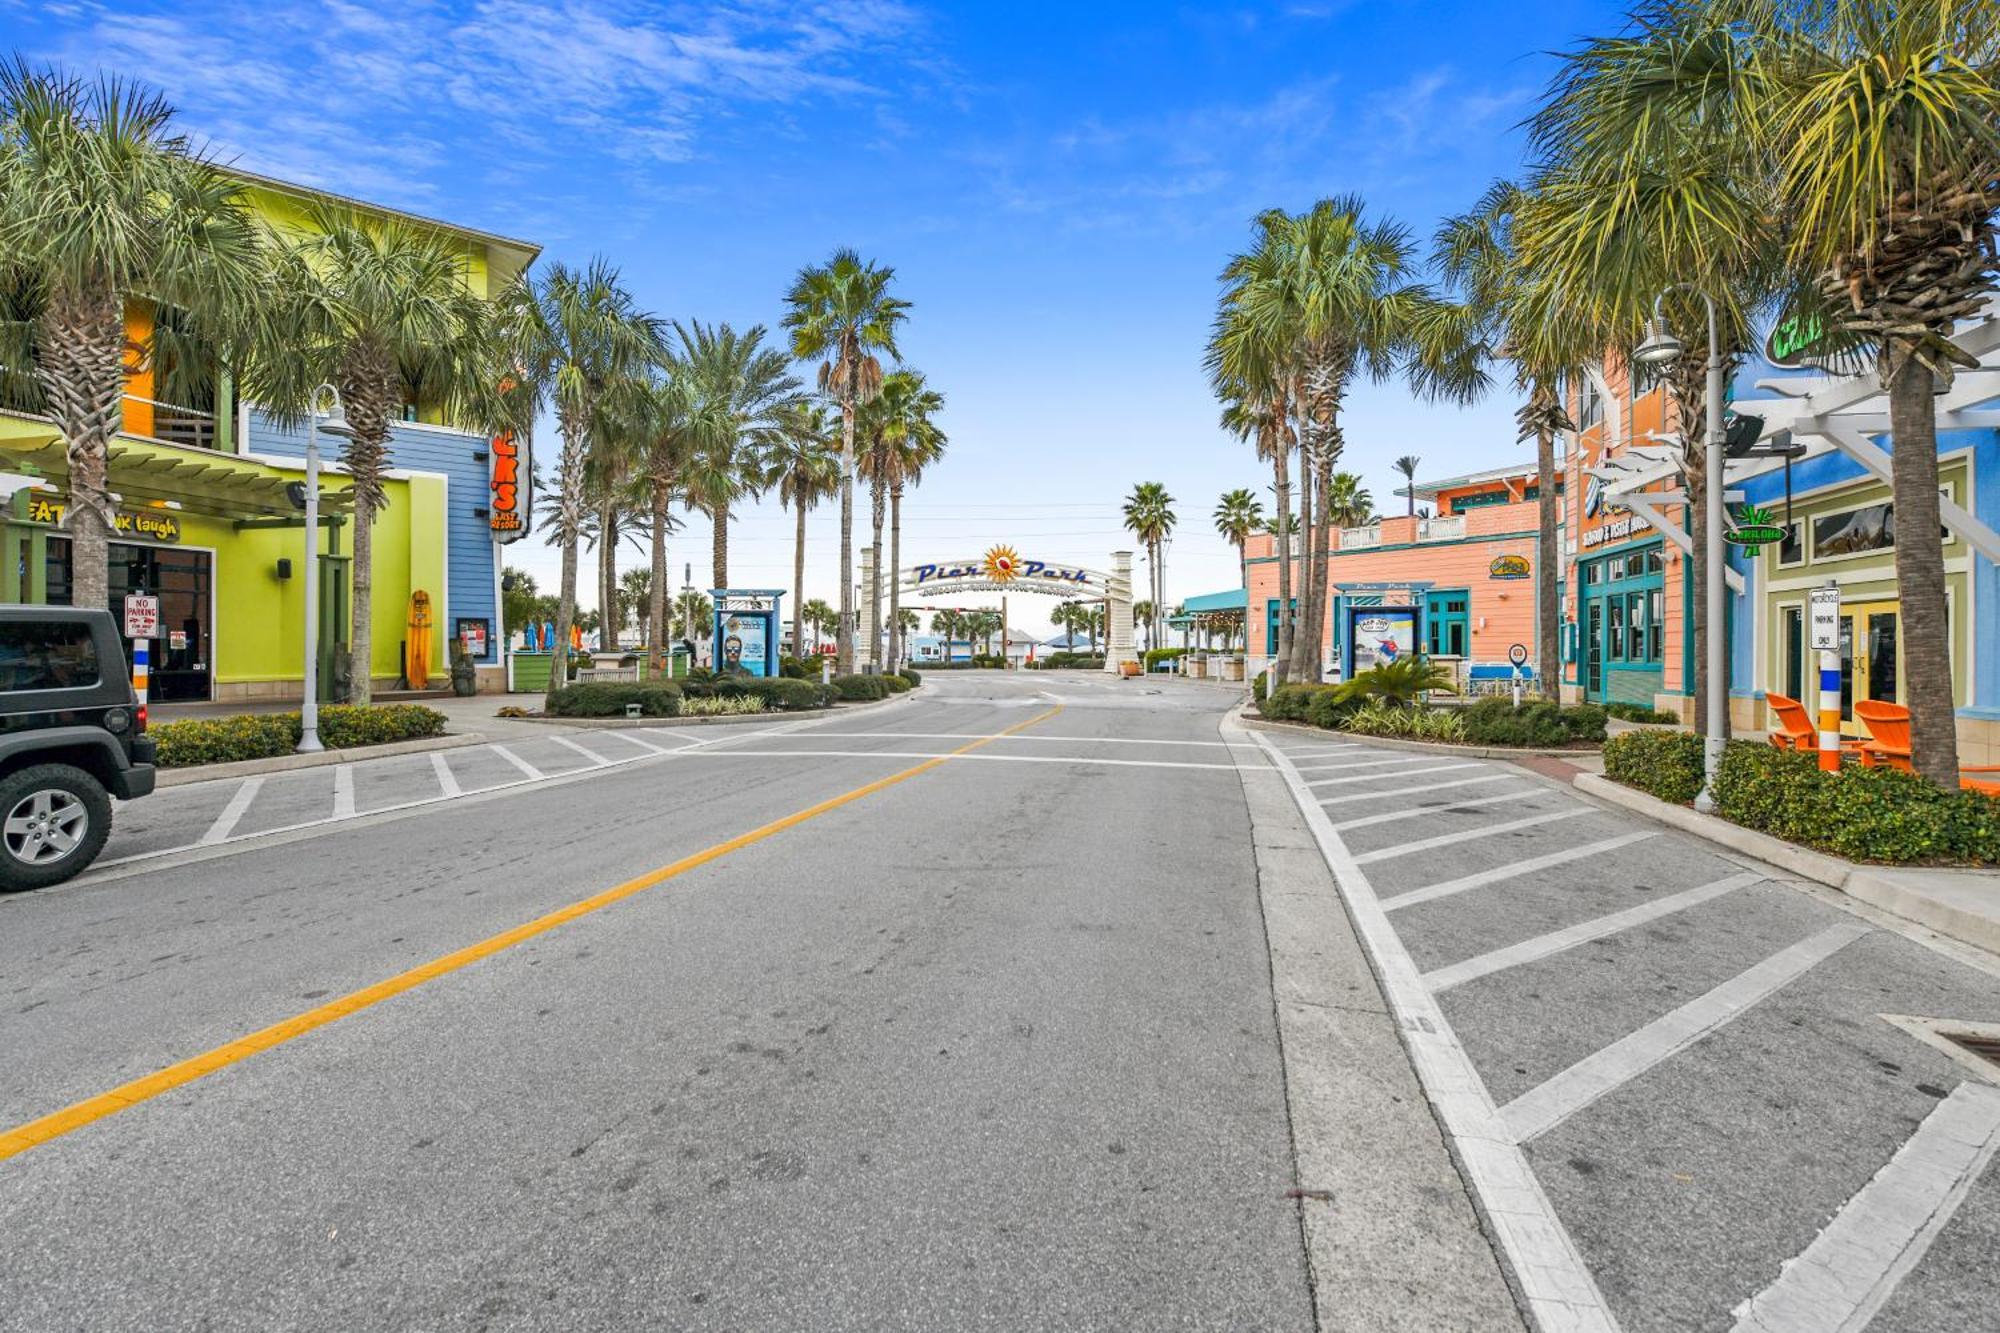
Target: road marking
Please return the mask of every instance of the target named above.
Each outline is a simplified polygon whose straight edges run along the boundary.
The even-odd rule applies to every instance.
[[[1220,741],[1034,734],[1003,738],[1010,743],[1062,743],[1067,742],[1093,744],[1160,745],[1227,748],[1230,743]],[[921,739],[952,740],[977,739],[980,733],[934,733],[879,731],[851,731],[829,730],[822,734],[831,739],[855,738],[912,740]]]
[[[1301,765],[1297,766],[1300,773],[1319,772],[1343,772],[1430,762],[1436,757],[1429,755],[1407,755],[1355,763]]]
[[[1756,873],[1746,873],[1666,896],[1434,970],[1422,978],[1434,995],[1487,975],[1544,959],[1597,939],[1616,934],[1657,919],[1702,904],[1766,878]]]
[[[1423,985],[1415,964],[1394,930],[1367,877],[1288,758],[1258,733],[1252,733],[1284,778],[1337,883],[1396,1018],[1405,1049],[1497,1242],[1496,1248],[1516,1280],[1532,1327],[1583,1333],[1614,1333],[1618,1326],[1581,1255],[1519,1147],[1503,1126],[1490,1096],[1436,1000]]]
[[[602,767],[610,761],[606,758],[588,749],[569,737],[559,735],[550,735],[549,739],[585,757],[596,767]]]
[[[333,777],[333,820],[351,819],[356,813],[353,763],[341,763],[335,767]]]
[[[1517,779],[1521,775],[1514,773],[1495,773],[1487,776],[1398,788],[1386,791],[1360,793],[1320,798],[1318,804],[1326,806],[1409,795]]]
[[[229,836],[255,799],[265,781],[260,775],[244,779],[225,807],[195,845],[211,845],[224,841]]]
[[[1383,910],[1392,912],[1416,904],[1454,895],[1566,863],[1603,854],[1657,835],[1648,830],[1627,834],[1499,867],[1396,895],[1382,901]]]
[[[962,751],[896,751],[788,750],[754,750],[679,752],[696,759],[727,758],[765,758],[836,757],[864,759],[894,758],[911,759],[963,759],[967,761],[1036,764],[1057,764],[1235,771],[1239,766],[1232,763],[1112,758],[1097,756],[1045,756],[1041,755],[967,754]]]
[[[1367,864],[1568,819],[1593,812],[1594,807],[1578,806],[1573,808],[1539,814],[1497,824],[1457,830],[1452,832],[1359,854],[1355,859],[1358,864]]]
[[[1370,782],[1480,767],[1478,763],[1455,763],[1411,770],[1400,774],[1368,774],[1357,777],[1320,779],[1306,784],[1309,788]],[[1383,794],[1399,794],[1414,789],[1400,788]]]
[[[1967,1081],[1934,1108],[1884,1167],[1853,1197],[1800,1255],[1785,1264],[1773,1285],[1736,1307],[1736,1333],[1861,1333],[1918,1263],[2000,1149],[2000,1090]]]
[[[531,780],[541,779],[544,775],[541,770],[521,758],[505,745],[494,744],[488,747],[495,754],[514,766]]]
[[[430,755],[431,763],[439,784],[441,793],[444,798],[452,798],[462,794],[462,790],[442,751],[432,751]]]
[[[668,754],[676,752],[674,748],[659,745],[638,735],[621,731],[617,731],[609,733],[619,738],[634,744],[654,754]]]
[[[441,957],[27,1123],[0,1132],[0,1161],[161,1095],[506,950],[827,813],[914,778],[1005,735],[1026,729],[1063,711],[1059,704],[989,737],[827,799]]]
[[[1353,829],[1400,821],[1423,815],[1481,807],[1493,804],[1520,800],[1535,793],[1532,788],[1484,798],[1443,801],[1426,805],[1419,805],[1375,815],[1359,817],[1334,824],[1336,831],[1345,832]]]
[[[1591,1055],[1510,1102],[1499,1114],[1520,1143],[1526,1142],[1551,1129],[1631,1079],[1660,1064],[1725,1025],[1858,938],[1870,933],[1874,927],[1858,922],[1842,922],[1794,944],[1660,1018]]]

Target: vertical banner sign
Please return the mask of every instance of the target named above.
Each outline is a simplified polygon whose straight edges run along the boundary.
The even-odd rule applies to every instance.
[[[1349,641],[1352,646],[1352,662],[1348,679],[1375,666],[1388,664],[1417,650],[1417,609],[1413,606],[1361,606],[1349,608]]]
[[[503,544],[515,541],[527,534],[531,478],[523,466],[519,444],[513,432],[505,432],[491,439],[492,470],[489,521],[495,540]]]
[[[1841,671],[1839,653],[1841,598],[1838,586],[1830,582],[1809,594],[1810,644],[1819,654],[1818,754],[1820,768],[1838,772],[1841,762],[1840,734],[1841,714]]]
[[[723,670],[742,669],[750,674],[761,676],[767,674],[766,665],[767,649],[766,616],[759,615],[730,616],[727,621],[723,643]]]

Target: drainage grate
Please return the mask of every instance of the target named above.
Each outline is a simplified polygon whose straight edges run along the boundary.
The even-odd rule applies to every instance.
[[[2000,1066],[2000,1035],[1945,1030],[1940,1034],[1955,1045],[1996,1066]]]

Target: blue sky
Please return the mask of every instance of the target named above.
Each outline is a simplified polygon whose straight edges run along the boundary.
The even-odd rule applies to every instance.
[[[1269,483],[1248,452],[1221,433],[1199,363],[1221,268],[1258,210],[1354,191],[1422,236],[1521,161],[1518,124],[1551,72],[1546,52],[1620,23],[1615,5],[1556,0],[1531,5],[1302,2],[1227,7],[1134,3],[924,5],[886,1],[688,5],[589,0],[405,0],[401,3],[0,3],[1,43],[31,57],[143,77],[169,93],[189,130],[244,167],[539,242],[554,259],[610,255],[644,304],[666,316],[775,325],[793,272],[844,243],[896,268],[900,293],[915,304],[903,351],[948,397],[949,457],[906,504],[905,561],[970,555],[1001,539],[1048,559],[1098,562],[1119,545],[1118,502],[1136,481],[1161,480],[1177,498],[1182,524],[1167,563],[1172,598],[1234,585],[1234,558],[1208,518],[1220,491]],[[1387,384],[1358,388],[1346,409],[1347,462],[1391,506],[1389,459],[1413,451],[1433,477],[1521,459],[1504,397],[1469,410],[1425,407]],[[732,583],[789,585],[791,519],[763,505],[734,525]],[[706,578],[708,531],[694,515],[673,556]],[[812,521],[813,559],[830,569],[835,528],[830,508]],[[511,551],[549,585],[555,553],[533,539]],[[808,592],[833,598],[834,579],[819,577]]]

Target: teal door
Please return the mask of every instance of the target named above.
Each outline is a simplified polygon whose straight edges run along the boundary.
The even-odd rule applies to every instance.
[[[1425,611],[1427,654],[1433,657],[1467,657],[1469,652],[1469,593],[1465,590],[1427,593]]]
[[[1581,567],[1584,610],[1584,693],[1593,702],[1625,701],[1650,706],[1664,679],[1664,570],[1662,549],[1658,544],[1583,563]]]

